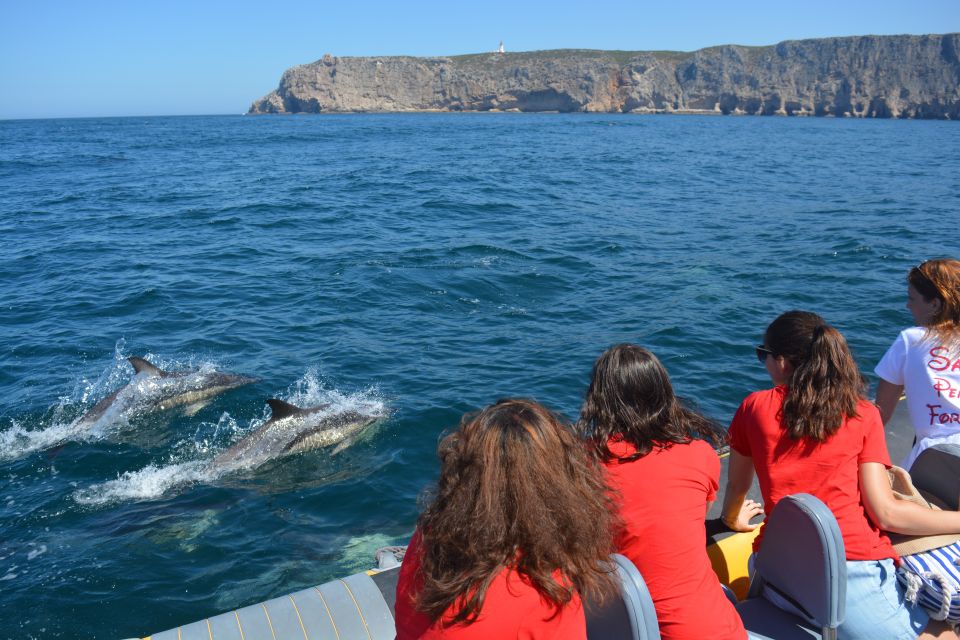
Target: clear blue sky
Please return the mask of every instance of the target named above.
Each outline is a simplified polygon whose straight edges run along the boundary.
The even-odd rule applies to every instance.
[[[286,67],[318,60],[326,52],[341,56],[378,55],[452,55],[493,50],[502,39],[508,51],[573,48],[688,51],[719,44],[766,45],[783,40],[845,35],[960,32],[960,0],[807,0],[800,2],[689,0],[681,2],[638,0],[595,3],[558,1],[486,0],[480,2],[375,0],[275,3],[264,0],[124,0],[0,0],[0,119],[87,116],[243,113],[252,101],[274,89]]]

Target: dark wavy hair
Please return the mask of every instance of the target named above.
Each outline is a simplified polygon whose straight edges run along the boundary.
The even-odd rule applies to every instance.
[[[928,333],[933,334],[945,344],[956,346],[960,341],[960,260],[942,258],[926,261],[911,269],[907,277],[908,283],[929,302],[935,300],[940,300],[942,307],[927,326]]]
[[[794,310],[782,314],[769,325],[765,333],[764,344],[777,356],[782,356],[794,367],[788,381],[789,390],[781,410],[781,421],[792,438],[811,438],[818,441],[824,441],[841,427],[845,419],[857,416],[856,409],[858,401],[865,398],[866,382],[857,365],[842,334],[816,313]]]
[[[458,430],[443,438],[437,450],[442,464],[439,481],[417,523],[423,541],[420,574],[424,581],[414,603],[418,609],[436,621],[454,604],[456,612],[448,624],[473,623],[480,613],[489,585],[506,566],[514,569],[559,611],[577,592],[601,602],[616,589],[608,559],[614,549],[612,538],[618,523],[614,499],[598,466],[569,427],[550,411],[531,400],[507,399],[464,417]]]
[[[684,405],[674,393],[668,373],[658,359],[649,351],[633,344],[618,344],[606,350],[596,361],[577,425],[578,430],[602,460],[618,459],[625,462],[639,458],[647,454],[654,448],[690,442],[694,439],[705,439],[715,446],[725,441],[726,435],[716,423]],[[624,458],[613,455],[608,446],[610,439],[620,439],[633,445],[637,452]]]

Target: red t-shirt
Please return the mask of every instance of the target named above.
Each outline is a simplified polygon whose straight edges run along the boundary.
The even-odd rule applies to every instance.
[[[822,443],[809,439],[793,440],[780,424],[779,413],[788,390],[783,385],[753,393],[744,400],[733,418],[729,431],[731,449],[752,458],[763,498],[765,511],[768,516],[781,498],[794,493],[809,493],[820,499],[830,508],[837,520],[844,542],[847,560],[875,560],[890,558],[900,562],[888,538],[869,518],[862,503],[859,482],[859,464],[873,462],[891,466],[879,412],[872,403],[862,400],[857,405],[857,417],[847,419],[837,432]],[[755,551],[759,549],[763,530],[753,543]]]
[[[476,621],[468,625],[460,624],[444,627],[441,622],[451,620],[457,611],[452,607],[437,621],[432,623],[428,617],[414,608],[413,598],[423,581],[418,575],[420,561],[420,533],[416,530],[408,546],[398,579],[395,612],[397,640],[430,639],[485,640],[502,638],[524,640],[586,640],[586,622],[580,599],[575,593],[571,601],[558,612],[549,601],[544,600],[529,581],[512,569],[504,569],[493,581],[488,589],[480,614]]]
[[[618,550],[637,566],[647,585],[653,599],[662,636],[666,640],[700,640],[707,637],[716,640],[740,640],[747,637],[741,619],[723,592],[706,552],[705,519],[709,503],[715,499],[720,475],[720,460],[711,446],[704,441],[693,441],[687,444],[673,444],[665,449],[656,448],[641,458],[628,462],[608,461],[605,465],[611,487],[619,492],[622,498],[620,511],[625,527],[617,542]],[[636,452],[633,446],[622,441],[610,441],[607,446],[616,456],[628,456]]]

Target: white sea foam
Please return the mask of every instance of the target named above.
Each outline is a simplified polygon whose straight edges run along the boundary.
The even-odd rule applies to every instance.
[[[151,464],[138,471],[121,473],[116,479],[78,490],[73,493],[73,499],[81,505],[99,506],[122,502],[152,500],[160,498],[174,489],[196,483],[213,481],[217,476],[216,472],[208,468],[206,461],[196,460],[158,467]]]
[[[0,432],[0,461],[19,458],[39,450],[47,449],[67,440],[78,439],[83,430],[77,428],[76,424],[54,424],[45,428],[33,430],[25,428],[15,420],[8,429]]]
[[[47,546],[42,544],[27,552],[27,557],[28,561],[32,560],[41,555],[47,552]]]
[[[361,391],[345,394],[336,389],[328,388],[323,378],[318,372],[316,368],[311,368],[289,388],[286,397],[280,398],[285,401],[296,406],[304,408],[328,404],[330,413],[337,413],[347,411],[354,411],[367,415],[386,416],[388,412],[387,407],[377,388],[373,386]]]

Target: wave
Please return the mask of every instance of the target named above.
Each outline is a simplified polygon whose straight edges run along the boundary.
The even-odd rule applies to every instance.
[[[67,441],[76,440],[81,440],[86,432],[90,435],[85,428],[79,427],[76,423],[56,424],[40,429],[34,430],[26,429],[14,420],[11,426],[0,433],[0,461],[5,461],[18,459],[37,451],[45,450]]]

